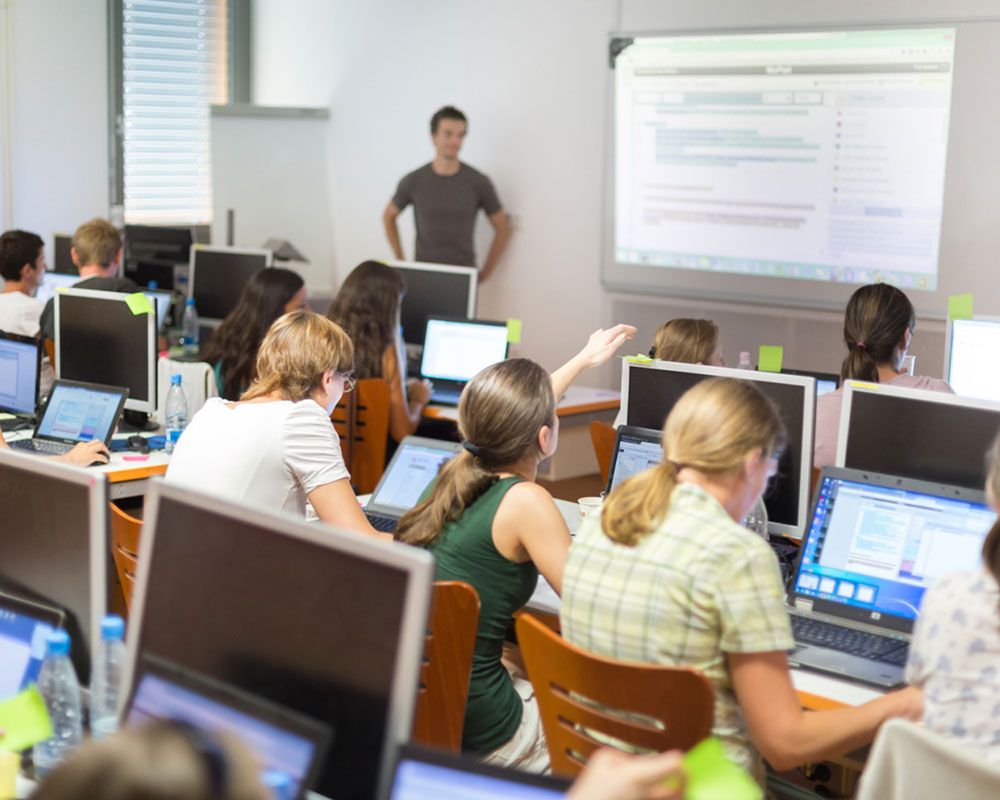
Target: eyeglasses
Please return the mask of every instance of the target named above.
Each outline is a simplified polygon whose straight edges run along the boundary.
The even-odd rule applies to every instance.
[[[352,370],[352,372],[341,373],[343,372],[335,372],[336,375],[342,379],[344,387],[342,391],[346,394],[349,393],[355,388],[357,381]]]

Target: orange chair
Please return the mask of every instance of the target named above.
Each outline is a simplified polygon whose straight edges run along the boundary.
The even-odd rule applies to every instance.
[[[389,386],[383,378],[359,380],[354,390],[344,396],[333,412],[331,418],[341,440],[342,453],[357,494],[366,494],[373,491],[384,470],[389,424]]]
[[[48,358],[52,369],[55,370],[55,366],[56,362],[55,357],[55,344],[54,340],[44,337],[43,342],[44,353]]]
[[[613,453],[616,436],[616,430],[606,423],[594,420],[590,424],[590,433],[593,447],[599,466],[601,477],[602,487],[606,486],[613,457]]]
[[[571,777],[579,773],[594,750],[605,744],[589,735],[593,731],[635,747],[655,751],[675,749],[688,750],[711,733],[715,698],[710,682],[701,674],[690,669],[616,660],[591,654],[567,642],[529,614],[523,614],[516,620],[516,631],[522,656],[538,702],[553,772]]]
[[[419,743],[456,753],[460,752],[467,698],[480,606],[478,594],[472,586],[462,581],[434,582],[432,603],[412,732],[412,738]]]
[[[111,513],[110,518],[112,555],[123,594],[126,612],[130,609],[136,574],[142,521],[126,513],[113,503],[109,503]]]

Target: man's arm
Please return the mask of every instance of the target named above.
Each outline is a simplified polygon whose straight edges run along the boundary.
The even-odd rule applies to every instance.
[[[385,232],[391,248],[396,259],[400,260],[404,260],[404,256],[397,226],[396,219],[401,211],[391,200],[387,205],[383,213],[383,221]]]
[[[489,279],[509,241],[512,231],[509,217],[505,210],[501,209],[495,213],[488,215],[488,219],[494,230],[494,238],[482,268],[479,275],[479,281],[483,282]]]

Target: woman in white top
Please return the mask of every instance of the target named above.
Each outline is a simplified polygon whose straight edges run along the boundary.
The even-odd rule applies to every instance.
[[[342,328],[324,317],[307,311],[294,311],[274,321],[258,350],[255,380],[237,403],[213,397],[193,418],[173,452],[165,480],[237,500],[243,500],[304,516],[307,499],[321,520],[337,526],[385,538],[370,526],[354,495],[330,414],[344,393],[353,387],[353,344]]]
[[[844,339],[848,352],[841,368],[841,380],[857,380],[909,388],[954,393],[944,380],[907,374],[903,365],[912,337],[915,324],[915,312],[912,304],[904,293],[896,287],[881,283],[860,287],[851,297],[845,310]],[[813,467],[818,468],[835,464],[842,400],[842,388],[817,398],[816,423]]]

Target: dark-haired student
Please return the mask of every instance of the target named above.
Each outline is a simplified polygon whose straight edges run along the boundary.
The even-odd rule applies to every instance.
[[[843,333],[848,352],[841,368],[841,380],[856,380],[908,388],[954,393],[944,380],[906,374],[904,361],[911,343],[916,320],[914,307],[902,290],[887,284],[873,284],[861,287],[853,293],[846,307]],[[839,389],[817,398],[814,455],[814,467],[830,466],[835,462],[843,391]]]
[[[282,268],[267,268],[257,273],[248,281],[241,294],[237,305],[213,334],[202,350],[201,359],[213,365],[219,396],[237,400],[255,379],[255,363],[260,344],[273,322],[284,314],[307,307],[304,280],[294,271]]]
[[[20,230],[9,230],[0,235],[0,275],[4,282],[0,300],[0,331],[31,337],[37,336],[40,328],[40,318],[44,305],[34,295],[47,269],[45,260],[43,240],[36,234]]]
[[[551,376],[541,366],[527,359],[512,359],[492,365],[478,374],[464,389],[458,405],[458,425],[465,449],[444,466],[426,497],[401,519],[396,533],[400,541],[430,549],[437,561],[437,580],[466,580],[478,591],[481,605],[463,734],[463,749],[491,762],[538,772],[548,768],[549,761],[537,705],[529,681],[509,673],[502,660],[505,636],[512,615],[526,604],[535,588],[539,573],[560,593],[564,565],[570,542],[568,527],[549,493],[535,482],[539,462],[555,452],[559,435],[556,401],[583,370],[605,363],[622,344],[634,336],[635,328],[621,325],[593,333],[584,349]]]

